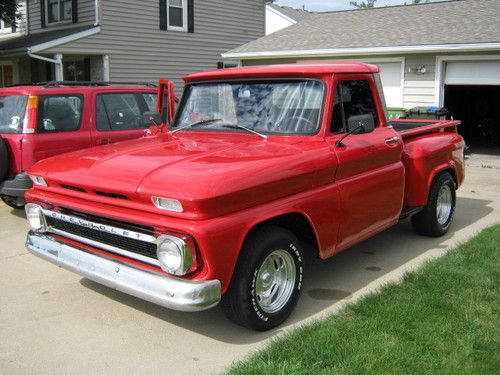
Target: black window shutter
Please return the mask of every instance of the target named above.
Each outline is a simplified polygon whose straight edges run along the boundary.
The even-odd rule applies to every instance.
[[[44,28],[46,27],[46,18],[45,5],[46,1],[44,0],[40,0],[40,5],[41,23],[41,27]]]
[[[72,23],[77,23],[78,21],[78,1],[76,0],[72,0]]]
[[[159,0],[159,11],[160,29],[162,30],[166,30],[167,28],[167,17],[166,0]]]
[[[187,8],[188,14],[188,32],[190,33],[194,33],[194,0],[188,0],[187,3],[188,10]]]

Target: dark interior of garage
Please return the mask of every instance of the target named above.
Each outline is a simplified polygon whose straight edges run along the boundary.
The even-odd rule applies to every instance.
[[[464,137],[468,146],[473,150],[488,149],[500,152],[500,86],[457,86],[445,85],[444,106],[450,111],[450,115],[455,119],[463,121],[458,130]]]

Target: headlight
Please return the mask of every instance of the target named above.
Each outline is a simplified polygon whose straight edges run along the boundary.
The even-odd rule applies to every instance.
[[[46,182],[43,178],[39,176],[29,175],[30,179],[32,180],[35,185],[38,185],[46,187],[48,186]]]
[[[171,274],[178,275],[182,275],[186,274],[193,264],[193,255],[187,244],[183,239],[172,236],[164,235],[157,238],[157,257],[163,270]]]
[[[27,218],[32,230],[36,232],[47,232],[47,225],[43,213],[42,208],[38,205],[29,203],[25,205],[25,209]]]
[[[152,197],[152,201],[155,206],[160,209],[176,212],[183,212],[183,207],[180,201],[175,199],[158,197]]]

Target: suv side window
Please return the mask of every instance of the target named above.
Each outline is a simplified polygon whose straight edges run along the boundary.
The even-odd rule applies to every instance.
[[[147,106],[147,110],[150,111],[156,111],[156,100],[157,94],[153,93],[142,93],[142,95],[144,99]]]
[[[142,128],[142,114],[145,108],[141,108],[146,104],[139,102],[138,94],[132,93],[107,93],[97,95],[96,100],[96,115],[97,129],[101,131],[118,130],[129,130]]]
[[[45,95],[40,97],[38,128],[38,133],[47,133],[73,131],[79,130],[82,116],[83,95]]]
[[[335,99],[332,122],[332,132],[337,133],[341,133],[354,130],[358,126],[362,124],[368,129],[372,129],[378,125],[378,117],[369,82],[365,80],[353,80],[349,81],[342,81],[338,83],[336,90]]]

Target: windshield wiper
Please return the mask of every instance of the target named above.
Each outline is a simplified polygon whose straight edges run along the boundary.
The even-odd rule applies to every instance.
[[[222,121],[222,119],[218,118],[214,119],[210,119],[198,121],[172,130],[171,133],[175,133],[176,132],[187,128],[194,127],[202,125],[207,125],[216,122]]]
[[[255,134],[265,139],[269,138],[268,137],[268,136],[251,129],[242,125],[238,124],[223,124],[222,126],[223,128],[242,129],[254,134]]]

